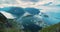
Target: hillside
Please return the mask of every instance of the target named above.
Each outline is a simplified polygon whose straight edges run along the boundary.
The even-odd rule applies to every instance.
[[[60,23],[53,25],[49,27],[44,28],[39,32],[60,32]]]

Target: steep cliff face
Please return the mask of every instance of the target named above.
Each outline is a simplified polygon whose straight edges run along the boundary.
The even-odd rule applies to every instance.
[[[7,18],[1,13],[0,14],[0,32],[3,32],[1,30],[5,28],[6,27],[5,23],[7,22]]]
[[[0,14],[0,22],[4,23],[7,22],[7,18],[1,13]]]
[[[0,27],[1,29],[11,27],[13,26],[10,25],[11,23],[10,24],[7,18],[6,16],[5,18],[5,14],[4,16],[1,12],[0,15]]]

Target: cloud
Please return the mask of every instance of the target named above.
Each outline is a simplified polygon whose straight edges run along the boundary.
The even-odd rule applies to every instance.
[[[51,2],[44,4],[44,6],[48,6],[52,4],[52,2]]]
[[[20,1],[29,2],[39,2],[39,0],[22,0]]]
[[[17,4],[16,0],[0,0],[0,4]]]
[[[48,0],[48,3],[44,3],[47,4],[52,4],[50,5],[48,6],[55,6],[60,4],[60,1],[58,0]],[[45,2],[47,2],[46,0]],[[43,3],[43,5],[44,5],[44,4]]]
[[[4,1],[6,0],[2,1],[4,0],[0,0],[1,2],[0,3],[5,4],[6,1],[7,2],[13,6],[16,5],[16,6],[25,7],[32,7],[43,6],[59,6],[60,4],[60,0],[10,0]],[[10,5],[5,5],[8,6]],[[25,1],[25,2],[24,3],[24,1]],[[35,2],[35,3],[34,4],[34,2]],[[8,3],[6,3],[6,4],[7,4]],[[14,3],[16,4],[13,4]],[[4,6],[4,5],[3,4],[3,6]]]
[[[44,1],[40,1],[34,4],[37,6],[55,6],[60,5],[60,1],[58,0],[42,0]]]

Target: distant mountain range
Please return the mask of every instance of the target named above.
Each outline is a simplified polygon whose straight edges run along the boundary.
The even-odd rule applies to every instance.
[[[3,7],[5,8],[0,8],[0,11],[5,11],[12,14],[12,15],[18,19],[23,15],[26,13],[24,12],[27,12],[32,15],[36,15],[40,13],[39,9],[33,8],[28,8],[30,7],[25,8],[17,7]],[[41,17],[42,17],[44,22],[50,25],[55,24],[60,22],[59,18],[60,19],[59,13],[60,14],[58,11],[57,13],[53,12],[50,11],[42,14],[41,13]]]
[[[27,7],[29,8],[24,8],[24,9],[20,7],[3,7],[5,8],[1,8],[0,10],[3,11],[7,12],[11,14],[15,17],[17,18],[17,20],[20,20],[21,16],[26,15],[28,14],[24,14],[27,12],[32,15],[38,15],[40,13],[39,9],[33,8],[31,8]],[[41,25],[42,27],[44,25],[44,21]],[[39,19],[38,18],[38,20],[39,20]],[[20,21],[18,21],[18,22],[19,22]]]
[[[25,13],[26,12],[27,12],[33,15],[40,13],[39,9],[33,8],[29,8],[29,7],[24,9],[20,7],[5,7],[0,9],[1,11],[5,11],[10,13],[14,15],[15,16],[19,17]]]

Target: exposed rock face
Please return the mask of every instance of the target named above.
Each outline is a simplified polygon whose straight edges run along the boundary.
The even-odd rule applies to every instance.
[[[8,23],[8,19],[1,13],[0,14],[0,28],[2,29],[8,25],[6,24],[9,24],[11,23]],[[11,26],[9,25],[7,26]]]
[[[7,18],[1,13],[0,14],[0,22],[5,23],[7,22]]]
[[[5,25],[6,21],[7,23],[7,19],[1,12],[0,14],[0,32],[3,32]]]

